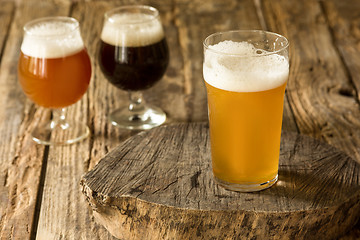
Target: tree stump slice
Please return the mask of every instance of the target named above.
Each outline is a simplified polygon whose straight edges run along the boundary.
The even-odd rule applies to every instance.
[[[278,182],[269,189],[253,193],[243,193],[228,191],[216,185],[212,177],[208,123],[184,123],[182,124],[166,125],[147,131],[142,132],[130,138],[104,157],[91,171],[84,175],[81,181],[82,190],[92,208],[95,219],[107,228],[109,232],[120,239],[329,239],[341,236],[354,226],[359,218],[360,206],[359,164],[342,152],[327,144],[312,138],[289,132],[283,132],[281,147]]]

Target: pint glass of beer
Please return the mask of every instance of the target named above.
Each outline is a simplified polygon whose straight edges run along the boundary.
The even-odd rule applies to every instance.
[[[21,47],[21,51],[18,63],[18,74],[19,82],[26,96],[38,105],[47,108],[52,109],[52,120],[36,127],[32,133],[33,139],[38,143],[47,145],[66,144],[70,144],[81,140],[89,135],[89,130],[87,126],[67,119],[65,113],[65,107],[75,103],[81,98],[86,91],[88,87],[91,75],[91,64],[80,33],[78,20],[68,17],[48,17],[31,21],[24,26],[24,37]]]
[[[149,6],[135,6],[124,6],[106,12],[101,36],[98,59],[101,70],[108,81],[116,87],[129,93],[129,98],[130,104],[124,108],[115,110],[110,114],[109,119],[112,124],[121,128],[141,130],[155,127],[163,123],[166,119],[165,113],[159,108],[145,104],[141,91],[148,89],[160,80],[164,74],[169,62],[169,52],[158,10]]]
[[[226,189],[245,192],[258,191],[272,186],[278,180],[278,170],[283,108],[284,95],[289,72],[288,47],[288,40],[284,37],[274,33],[263,31],[243,31],[216,32],[204,40],[204,51],[203,74],[207,91],[211,146],[212,167],[215,181]]]

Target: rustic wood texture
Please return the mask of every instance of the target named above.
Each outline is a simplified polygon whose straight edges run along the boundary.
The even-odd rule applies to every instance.
[[[341,89],[343,95],[354,98],[358,97],[356,101],[360,101],[360,57],[358,53],[360,50],[360,18],[359,14],[360,8],[360,3],[355,4],[348,0],[344,1],[324,1],[322,4],[331,30],[335,41],[335,45],[338,49],[339,53],[347,67],[348,73],[350,77],[349,80],[350,84],[353,84],[354,88]]]
[[[360,130],[360,115],[358,102],[355,92],[354,85],[349,78],[337,48],[333,43],[333,39],[320,3],[316,1],[295,2],[283,0],[285,1],[263,1],[264,15],[270,30],[285,33],[290,39],[291,64],[290,77],[287,87],[287,95],[300,132],[322,139],[345,151],[356,159],[360,160],[359,150]],[[332,14],[338,14],[335,7]]]
[[[92,207],[96,218],[115,236],[122,239],[233,239],[247,238],[268,239],[302,239],[317,238],[321,239],[338,238],[351,228],[358,221],[360,206],[360,165],[343,153],[319,141],[293,133],[283,132],[280,156],[278,183],[269,189],[255,193],[239,193],[226,190],[216,185],[212,177],[209,134],[207,124],[194,123],[163,126],[131,137],[101,160],[97,166],[82,178],[83,191]]]
[[[170,64],[165,76],[155,87],[145,92],[146,100],[164,109],[168,115],[167,123],[207,121],[206,97],[202,77],[202,40],[211,33],[236,28],[247,29],[260,28],[278,32],[288,37],[291,43],[291,73],[285,103],[283,129],[306,134],[325,141],[342,150],[359,162],[359,83],[358,64],[359,49],[358,18],[359,2],[355,0],[338,1],[334,0],[321,1],[313,0],[296,1],[274,0],[213,0],[209,1],[195,0],[79,0],[0,0],[0,92],[0,100],[3,104],[0,110],[0,216],[0,239],[114,239],[102,226],[95,223],[78,185],[81,175],[93,168],[104,155],[123,141],[136,133],[115,128],[108,123],[106,117],[114,109],[127,104],[127,94],[114,88],[104,78],[97,64],[96,57],[97,44],[102,25],[102,14],[108,9],[127,4],[151,4],[160,10],[170,48]],[[92,60],[93,75],[87,94],[68,111],[68,115],[88,124],[91,130],[91,137],[82,143],[68,147],[45,147],[36,145],[31,141],[30,132],[35,125],[50,117],[49,112],[33,104],[25,97],[17,83],[16,65],[22,38],[22,26],[28,21],[38,17],[56,15],[73,16],[80,21],[82,33]],[[345,239],[360,239],[359,225]]]
[[[22,93],[17,83],[17,74],[16,69],[22,35],[22,31],[21,27],[28,21],[29,7],[22,5],[16,5],[15,2],[1,2],[1,18],[5,23],[1,28],[1,33],[7,38],[1,37],[2,43],[2,52],[0,72],[0,100],[4,105],[0,110],[0,123],[1,141],[0,148],[1,154],[0,167],[1,171],[0,176],[0,239],[29,239],[32,233],[33,228],[36,224],[36,217],[34,217],[38,196],[38,189],[40,188],[43,159],[47,153],[43,146],[37,146],[32,143],[30,139],[29,133],[34,126],[49,116],[41,109],[36,111],[33,105],[28,102]]]
[[[92,132],[92,136],[81,143],[70,146],[58,147],[50,147],[47,162],[46,177],[44,183],[39,218],[36,233],[36,239],[57,239],[61,238],[70,239],[114,239],[105,229],[94,222],[90,210],[84,206],[85,202],[79,190],[79,180],[82,174],[87,171],[92,157],[91,152],[101,150],[93,143],[98,140],[110,147],[111,143],[116,143],[117,139],[108,139],[105,137],[110,132],[124,137],[129,135],[120,135],[117,130],[113,128],[107,129],[111,125],[107,125],[107,114],[112,103],[116,102],[116,91],[103,79],[97,77],[100,72],[97,68],[96,57],[97,44],[100,33],[102,21],[102,16],[106,9],[106,3],[95,3],[91,6],[85,3],[72,3],[69,1],[58,2],[55,7],[62,9],[66,12],[65,14],[80,20],[80,27],[84,41],[92,61],[93,70],[93,74],[88,91],[80,101],[68,108],[67,115],[89,125]],[[95,131],[105,126],[101,134]],[[57,220],[53,222],[54,216],[57,216]],[[125,97],[119,100],[125,102]]]

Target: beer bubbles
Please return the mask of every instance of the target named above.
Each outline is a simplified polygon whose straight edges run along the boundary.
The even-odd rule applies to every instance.
[[[230,91],[247,92],[262,91],[274,88],[281,85],[287,80],[289,71],[289,65],[287,59],[283,56],[276,54],[274,54],[262,49],[257,49],[253,44],[246,42],[236,42],[228,40],[209,46],[205,53],[204,70],[204,78],[207,83],[221,89]],[[220,82],[218,76],[222,76],[221,81]]]

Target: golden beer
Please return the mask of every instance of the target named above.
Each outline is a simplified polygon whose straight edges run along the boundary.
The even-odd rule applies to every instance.
[[[280,86],[270,90],[255,92],[235,92],[219,89],[207,84],[210,127],[212,162],[214,176],[217,178],[227,182],[240,184],[253,183],[263,183],[277,176],[280,145],[283,107],[283,99],[286,83]]]
[[[204,56],[203,73],[207,91],[211,146],[212,167],[215,181],[220,185],[228,189],[238,191],[257,191],[270,187],[277,181],[283,108],[284,95],[289,72],[288,54],[287,49],[288,44],[286,39],[279,35],[262,31],[234,31],[214,34],[208,37],[204,43]]]

